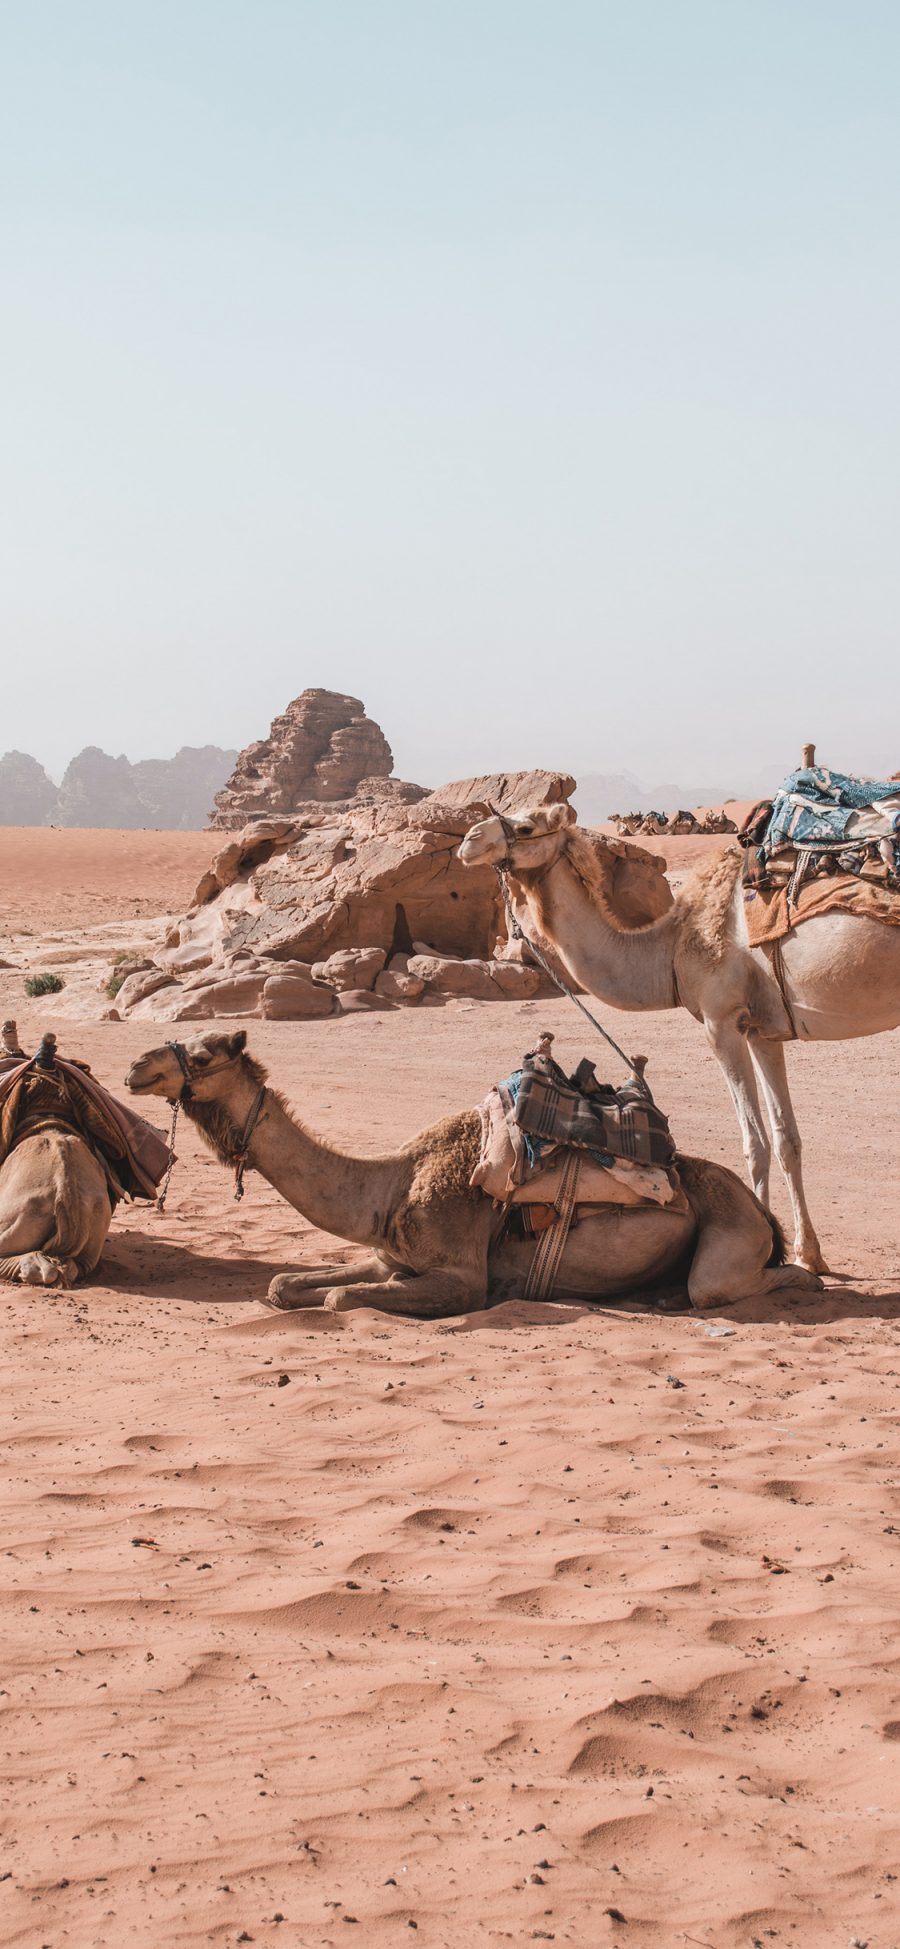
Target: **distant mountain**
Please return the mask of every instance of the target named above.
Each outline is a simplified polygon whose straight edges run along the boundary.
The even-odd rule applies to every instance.
[[[603,823],[613,813],[656,810],[665,813],[707,805],[720,805],[729,798],[753,796],[753,792],[741,791],[740,785],[719,786],[667,783],[646,787],[632,774],[627,772],[613,775],[590,774],[580,777],[573,801],[581,823],[588,825]]]
[[[233,769],[238,752],[213,746],[181,748],[173,758],[142,760],[133,764],[124,756],[114,757],[90,745],[70,761],[58,790],[34,757],[12,751],[0,758],[0,825],[201,830],[207,826],[210,803]]]
[[[51,823],[57,803],[57,788],[37,760],[27,754],[14,750],[0,756],[0,824],[18,826],[37,826]]]

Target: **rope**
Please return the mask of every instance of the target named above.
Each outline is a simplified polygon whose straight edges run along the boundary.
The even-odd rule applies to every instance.
[[[164,1210],[170,1182],[176,1159],[174,1146],[176,1126],[181,1105],[177,1097],[172,1104],[172,1119],[169,1140],[169,1160],[163,1184],[156,1201],[156,1207],[160,1212]]]
[[[502,865],[495,868],[512,938],[525,942],[534,958],[560,991],[578,1008],[618,1056],[648,1097],[653,1101],[650,1089],[633,1058],[629,1057],[570,987],[557,974],[538,945],[525,934],[512,908],[506,873]]]

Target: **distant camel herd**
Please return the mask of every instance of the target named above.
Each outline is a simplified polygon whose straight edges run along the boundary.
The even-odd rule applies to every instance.
[[[702,820],[689,811],[680,809],[669,815],[652,810],[645,813],[637,811],[624,814],[616,813],[609,815],[609,822],[615,826],[620,834],[627,837],[638,834],[650,836],[673,835],[712,835],[736,833],[737,825],[722,812],[709,808]]]

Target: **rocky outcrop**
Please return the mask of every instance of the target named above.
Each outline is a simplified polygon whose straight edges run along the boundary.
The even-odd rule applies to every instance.
[[[307,805],[346,803],[359,796],[378,799],[387,783],[406,795],[423,796],[422,789],[392,781],[393,756],[382,731],[367,715],[360,699],[322,689],[307,689],[273,720],[268,738],[253,743],[240,754],[231,777],[216,795],[211,825],[233,831],[256,819],[294,812]]]
[[[21,826],[38,826],[51,823],[57,803],[57,788],[37,760],[28,754],[11,750],[0,757],[0,825]]]
[[[236,1015],[298,1020],[365,1009],[436,1005],[455,998],[532,999],[556,992],[520,942],[511,941],[493,870],[464,867],[456,855],[462,836],[487,807],[473,798],[449,805],[439,791],[411,805],[389,800],[310,809],[300,816],[259,820],[228,840],[201,881],[190,911],[170,930],[156,964],[161,985],[151,988],[147,971],[130,977],[118,998],[120,1014],[146,1019],[181,1020]],[[612,894],[627,924],[654,919],[671,900],[661,859],[621,840],[608,842],[618,859]],[[535,801],[535,777],[545,780],[545,803],[568,796],[573,781],[559,774],[518,774],[492,780],[493,802],[512,806]]]
[[[471,808],[476,805],[492,806],[507,813],[517,808],[535,807],[569,800],[576,789],[576,781],[571,775],[538,769],[480,776],[451,782],[428,796],[434,801],[453,808]]]

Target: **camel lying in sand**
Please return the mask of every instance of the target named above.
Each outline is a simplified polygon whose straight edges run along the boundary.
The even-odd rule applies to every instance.
[[[21,1137],[0,1165],[0,1277],[34,1285],[69,1285],[93,1271],[100,1259],[113,1215],[105,1172],[88,1144],[73,1130],[46,1124]],[[0,1054],[22,1058],[14,1021],[3,1025]]]
[[[370,1305],[388,1313],[431,1319],[483,1308],[492,1300],[521,1296],[536,1241],[498,1236],[498,1214],[491,1200],[469,1183],[481,1146],[481,1114],[471,1109],[449,1116],[389,1156],[348,1156],[310,1132],[266,1081],[266,1071],[245,1052],[246,1033],[211,1033],[149,1050],[132,1065],[125,1082],[132,1093],[180,1101],[222,1163],[255,1167],[313,1226],[371,1250],[367,1264],[349,1269],[322,1264],[277,1275],[269,1289],[269,1303],[280,1308],[323,1306],[337,1312]],[[784,1264],[780,1232],[748,1188],[728,1169],[702,1159],[677,1158],[681,1194],[668,1206],[602,1207],[570,1232],[552,1297],[562,1299],[613,1297],[653,1287],[675,1287],[698,1307],[787,1289],[813,1291],[821,1284],[813,1275]]]
[[[616,911],[610,896],[615,857],[602,835],[578,830],[571,806],[553,805],[482,820],[471,828],[459,850],[464,863],[507,868],[514,901],[527,910],[528,932],[550,944],[572,979],[603,1002],[625,1010],[656,1010],[683,1006],[704,1025],[737,1109],[751,1184],[767,1206],[771,1148],[760,1110],[759,1085],[766,1103],[776,1154],[787,1181],[794,1214],[796,1259],[813,1271],[826,1269],[803,1189],[800,1136],[788,1087],[783,1044],[791,1038],[829,1040],[883,1032],[900,1025],[900,927],[840,911],[806,918],[780,944],[781,987],[774,968],[772,946],[748,947],[742,897],[741,856],[736,846],[695,871],[666,912],[647,926],[629,926]]]
[[[100,1260],[113,1215],[105,1173],[87,1144],[75,1133],[50,1128],[21,1140],[0,1166],[0,1277],[34,1285],[69,1285],[92,1272]]]

